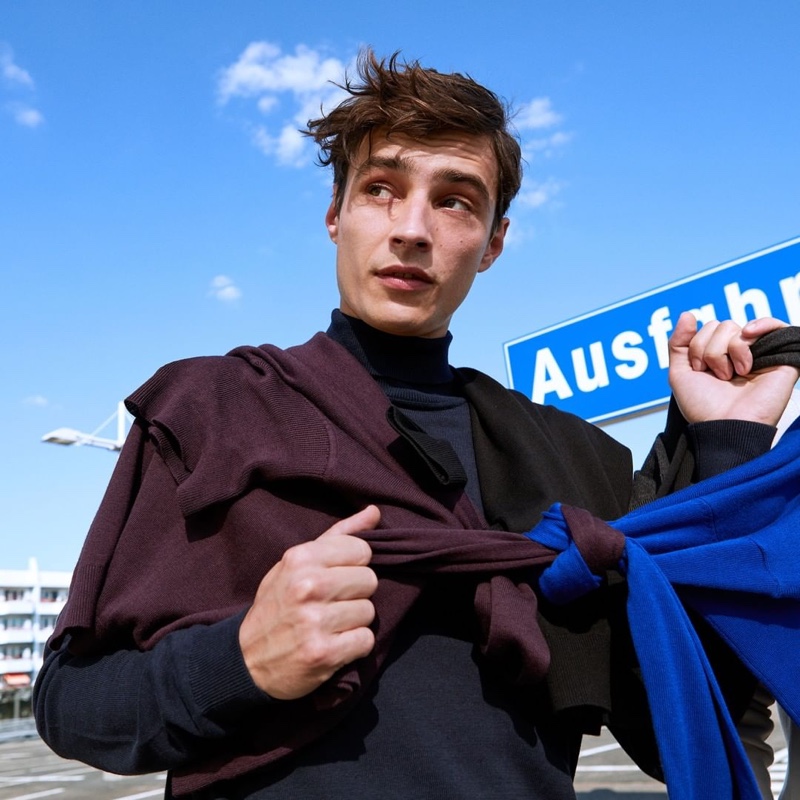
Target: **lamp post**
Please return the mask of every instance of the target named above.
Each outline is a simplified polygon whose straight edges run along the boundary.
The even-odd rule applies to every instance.
[[[59,428],[44,435],[41,442],[63,445],[74,445],[78,446],[87,445],[118,452],[123,446],[126,435],[126,420],[129,415],[122,401],[117,404],[117,410],[92,433],[86,433],[70,428]],[[96,435],[116,418],[116,439]]]

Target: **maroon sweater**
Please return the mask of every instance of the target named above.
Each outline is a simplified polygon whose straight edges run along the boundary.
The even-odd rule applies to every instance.
[[[382,509],[381,529],[367,533],[381,582],[375,595],[377,646],[371,655],[337,675],[309,697],[269,711],[269,718],[250,742],[185,773],[174,773],[173,789],[179,794],[242,773],[287,754],[331,728],[350,708],[381,667],[398,624],[417,599],[427,572],[476,572],[486,577],[476,593],[476,611],[482,623],[484,652],[512,667],[519,682],[536,681],[546,673],[551,655],[537,624],[537,600],[518,571],[550,563],[553,554],[513,532],[532,527],[541,511],[556,500],[591,509],[598,517],[613,518],[627,510],[631,465],[626,451],[592,426],[551,409],[533,406],[477,372],[461,371],[473,415],[473,433],[487,520],[481,517],[461,490],[448,485],[418,449],[387,422],[388,399],[350,354],[322,334],[303,346],[284,351],[272,347],[240,348],[227,357],[191,359],[166,366],[128,400],[138,420],[90,533],[75,572],[70,600],[59,621],[52,645],[71,633],[73,650],[89,653],[124,648],[149,649],[172,630],[228,618],[248,607],[263,575],[291,545],[318,536],[335,521],[373,502]],[[577,673],[596,672],[596,664],[579,660]]]

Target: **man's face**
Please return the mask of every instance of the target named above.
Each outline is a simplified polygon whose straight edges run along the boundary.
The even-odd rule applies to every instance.
[[[435,338],[446,334],[452,316],[466,296],[477,273],[487,270],[502,250],[508,219],[492,232],[498,176],[496,159],[488,138],[457,133],[441,135],[421,142],[398,135],[389,139],[375,131],[371,143],[365,139],[350,169],[339,212],[332,202],[325,219],[331,240],[337,245],[337,275],[341,311],[387,333]]]

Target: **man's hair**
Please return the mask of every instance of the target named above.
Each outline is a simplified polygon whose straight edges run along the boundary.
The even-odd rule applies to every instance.
[[[418,140],[445,133],[458,132],[487,137],[492,144],[498,167],[498,182],[494,226],[496,230],[520,187],[522,175],[520,145],[509,131],[509,111],[503,102],[492,92],[469,77],[458,73],[446,74],[420,66],[418,61],[399,63],[399,52],[386,59],[378,60],[370,48],[359,53],[357,64],[357,83],[346,76],[341,87],[351,95],[325,116],[311,120],[303,133],[313,138],[320,149],[319,161],[323,166],[332,165],[334,184],[337,188],[337,209],[341,204],[349,170],[363,141],[377,128],[385,129],[387,136],[399,134]]]

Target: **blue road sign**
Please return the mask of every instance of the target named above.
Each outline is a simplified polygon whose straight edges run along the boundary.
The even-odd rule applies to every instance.
[[[735,260],[509,342],[504,345],[510,385],[536,402],[550,404],[597,423],[660,408],[670,399],[667,378],[669,334],[682,311],[692,311],[701,323],[716,319],[732,319],[741,325],[761,316],[773,316],[800,326],[800,237]]]

